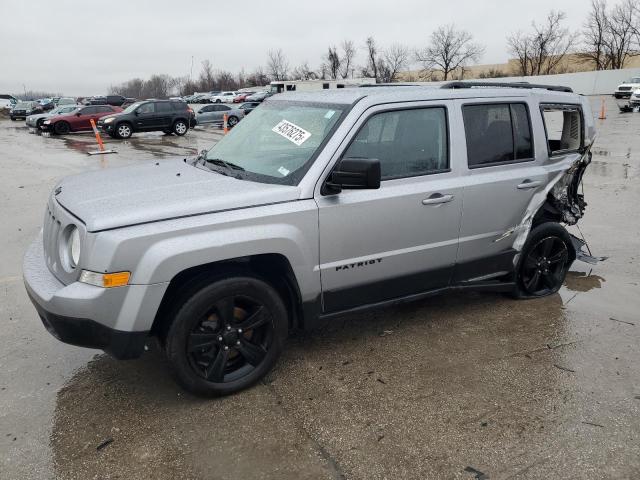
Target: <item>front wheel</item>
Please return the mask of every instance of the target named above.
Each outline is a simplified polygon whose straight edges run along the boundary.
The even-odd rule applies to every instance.
[[[231,394],[251,386],[269,372],[282,352],[287,332],[288,318],[283,301],[273,287],[256,277],[248,276],[239,276],[214,280],[198,289],[181,304],[173,317],[166,336],[165,347],[170,366],[176,379],[187,390],[198,395],[215,396]]]
[[[173,131],[176,135],[181,136],[185,135],[188,129],[186,122],[182,120],[177,120],[179,121],[176,121],[173,127]]]
[[[59,135],[69,134],[70,130],[70,126],[67,122],[63,121],[60,121],[54,124],[54,132]]]
[[[565,279],[568,270],[574,258],[571,239],[567,231],[560,224],[549,222],[540,225],[533,229],[521,253],[517,272],[515,296],[519,298],[532,298],[548,296],[557,292],[561,287]]]
[[[123,139],[127,139],[131,137],[133,132],[131,125],[130,125],[126,123],[122,123],[122,124],[117,125],[116,129],[117,137]]]

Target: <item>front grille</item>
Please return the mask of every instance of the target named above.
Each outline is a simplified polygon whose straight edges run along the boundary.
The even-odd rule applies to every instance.
[[[629,86],[622,86],[617,90],[622,91],[629,91],[633,88]]]

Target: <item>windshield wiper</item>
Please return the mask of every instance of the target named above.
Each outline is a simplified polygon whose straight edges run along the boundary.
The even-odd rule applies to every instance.
[[[224,160],[215,158],[217,159],[205,159],[206,162],[209,163],[220,166],[222,166],[228,169],[235,170],[244,171],[246,170],[242,167],[233,163],[224,161]]]

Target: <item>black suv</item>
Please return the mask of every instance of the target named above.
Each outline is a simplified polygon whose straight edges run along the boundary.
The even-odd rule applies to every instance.
[[[89,105],[105,105],[118,106],[120,107],[124,104],[129,102],[129,101],[133,100],[120,95],[109,95],[105,96],[97,96],[91,97],[85,100],[84,104]]]
[[[114,138],[129,138],[134,132],[151,131],[162,131],[167,134],[184,135],[190,127],[195,126],[195,119],[193,111],[185,102],[173,100],[148,100],[134,103],[120,113],[103,117],[98,121],[98,128]]]

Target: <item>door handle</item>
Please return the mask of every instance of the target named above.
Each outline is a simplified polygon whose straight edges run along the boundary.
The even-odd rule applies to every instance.
[[[451,202],[454,198],[454,195],[446,194],[448,195],[443,195],[439,193],[435,193],[427,198],[422,200],[422,205],[435,205],[447,203]]]
[[[536,181],[524,180],[522,184],[517,185],[517,189],[522,190],[530,189],[535,188],[541,185],[543,183],[540,181]]]

